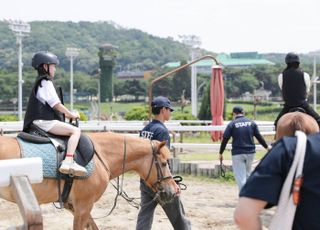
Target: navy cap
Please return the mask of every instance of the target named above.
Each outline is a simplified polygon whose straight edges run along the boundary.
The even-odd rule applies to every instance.
[[[233,109],[233,113],[240,114],[244,113],[243,112],[243,108],[240,106],[234,106]]]
[[[165,97],[161,96],[157,96],[159,97],[154,98],[152,102],[151,101],[151,106],[155,108],[160,108],[164,107],[169,108],[171,111],[175,111],[174,110],[169,99]]]

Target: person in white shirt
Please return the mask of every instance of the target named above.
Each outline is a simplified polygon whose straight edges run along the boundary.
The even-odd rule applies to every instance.
[[[29,99],[24,121],[23,132],[29,132],[32,125],[35,125],[46,132],[56,135],[65,136],[69,136],[67,147],[66,156],[61,165],[59,171],[64,174],[68,174],[76,176],[83,176],[87,175],[87,170],[83,167],[77,164],[74,160],[75,152],[80,138],[81,132],[79,128],[67,123],[63,122],[63,115],[67,118],[72,120],[75,119],[79,119],[79,113],[68,110],[62,103],[54,87],[53,81],[56,70],[56,66],[59,62],[57,56],[49,52],[41,52],[34,53],[32,60],[32,66],[37,70],[38,75],[31,93]]]
[[[286,69],[284,69],[282,73],[278,76],[278,80],[279,86],[281,90],[284,103],[283,109],[280,112],[274,123],[276,128],[278,121],[281,117],[283,115],[294,110],[302,111],[308,114],[314,118],[320,126],[320,116],[313,109],[308,102],[308,94],[310,90],[310,77],[308,73],[304,72],[299,68],[300,62],[299,56],[294,53],[288,53],[286,56],[285,61],[287,65]]]

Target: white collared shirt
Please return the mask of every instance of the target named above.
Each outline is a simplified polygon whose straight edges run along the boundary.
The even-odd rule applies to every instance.
[[[44,104],[48,103],[51,108],[52,108],[59,103],[61,103],[61,102],[53,85],[52,81],[43,79],[41,82],[41,88],[39,85],[37,93],[36,98]]]

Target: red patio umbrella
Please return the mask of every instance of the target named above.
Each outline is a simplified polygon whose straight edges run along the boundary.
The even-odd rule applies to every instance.
[[[224,97],[224,86],[222,72],[222,67],[218,65],[214,65],[212,68],[212,75],[210,87],[210,99],[211,109],[212,121],[212,125],[223,125],[223,119]],[[222,136],[223,132],[221,131],[212,131],[211,133],[211,137],[213,141],[217,141],[222,139]]]

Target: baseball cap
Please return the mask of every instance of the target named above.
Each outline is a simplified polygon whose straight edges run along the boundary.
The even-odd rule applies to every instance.
[[[161,96],[157,96],[159,97],[154,98],[152,102],[151,101],[151,106],[155,108],[157,107],[159,108],[164,107],[168,108],[172,111],[174,111],[174,110],[169,99],[165,97]]]
[[[234,113],[238,114],[243,113],[243,108],[240,106],[234,106],[233,109],[233,113]]]

